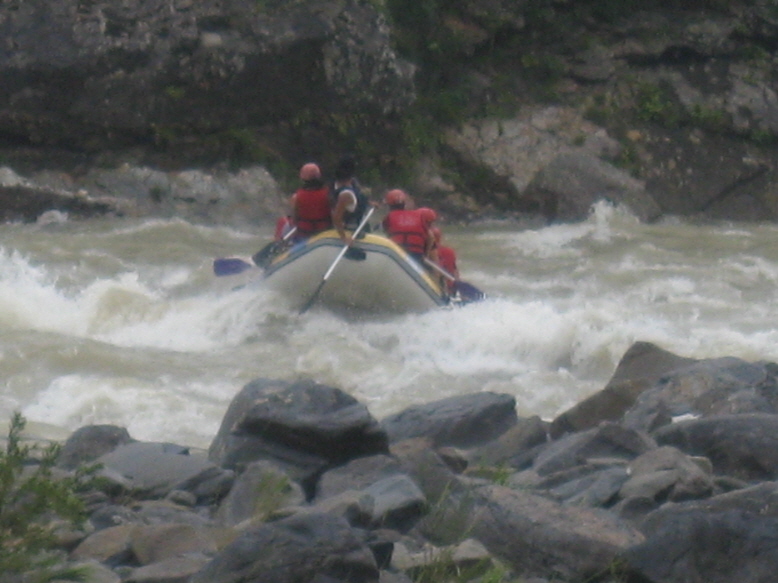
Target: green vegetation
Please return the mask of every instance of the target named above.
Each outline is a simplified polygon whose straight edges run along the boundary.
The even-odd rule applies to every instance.
[[[164,93],[171,99],[176,101],[182,99],[186,94],[186,89],[182,87],[178,86],[168,86],[164,88]]]
[[[751,130],[748,135],[748,138],[755,144],[763,146],[773,145],[778,141],[778,137],[768,129],[757,128]]]
[[[678,108],[672,100],[671,93],[659,85],[646,82],[638,83],[635,92],[635,109],[637,118],[642,121],[647,122],[652,122],[670,128],[678,126],[681,116]]]
[[[292,488],[289,478],[283,474],[269,474],[263,476],[257,486],[257,493],[255,499],[254,516],[264,519],[283,506],[290,493]]]
[[[727,115],[725,111],[704,106],[699,104],[695,104],[690,113],[691,124],[698,127],[713,130],[721,131],[726,127]]]
[[[502,583],[507,581],[507,570],[500,566],[492,564],[490,559],[477,560],[465,566],[458,566],[454,561],[453,552],[447,549],[442,553],[433,559],[426,565],[413,570],[412,579],[414,583],[466,583],[470,582],[487,583]]]
[[[54,520],[60,520],[75,528],[79,527],[85,518],[85,507],[77,494],[86,484],[95,468],[89,468],[67,477],[54,477],[53,470],[60,447],[57,443],[46,447],[22,444],[22,433],[27,421],[17,412],[11,420],[5,452],[0,451],[0,573],[10,576],[25,575],[25,582],[40,583],[56,580],[78,581],[85,577],[84,569],[65,566],[63,556],[57,549],[56,535],[52,526]]]
[[[622,149],[617,159],[614,161],[616,165],[636,176],[639,175],[640,163],[638,152],[635,144],[631,141],[627,140],[627,141],[622,142]]]

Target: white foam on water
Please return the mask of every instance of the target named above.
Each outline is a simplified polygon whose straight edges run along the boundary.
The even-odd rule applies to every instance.
[[[39,392],[34,400],[21,409],[22,414],[31,421],[44,421],[55,426],[75,428],[91,424],[112,424],[125,427],[133,438],[148,441],[173,441],[206,449],[217,431],[224,411],[222,401],[234,394],[234,386],[227,383],[209,383],[205,385],[197,381],[182,383],[180,379],[162,377],[152,380],[132,378],[66,375],[54,379],[50,385]],[[202,399],[192,398],[197,395],[208,395]]]
[[[309,378],[343,389],[363,401],[378,418],[406,407],[457,394],[487,390],[514,394],[520,414],[550,418],[604,386],[630,344],[646,340],[685,357],[704,358],[727,356],[778,361],[778,303],[774,300],[778,278],[778,228],[769,226],[702,226],[673,221],[643,226],[622,209],[600,203],[586,222],[519,231],[493,230],[455,232],[448,238],[459,250],[462,276],[490,294],[486,301],[451,310],[439,310],[382,320],[347,321],[317,307],[301,316],[260,285],[235,290],[215,288],[209,261],[234,245],[239,254],[250,250],[256,235],[230,229],[195,227],[180,221],[154,221],[105,227],[96,234],[72,224],[48,257],[37,239],[35,251],[0,249],[0,335],[14,331],[13,339],[0,343],[0,376],[0,412],[18,406],[33,420],[74,429],[89,422],[126,425],[134,437],[202,445],[210,442],[233,395],[251,378]]]

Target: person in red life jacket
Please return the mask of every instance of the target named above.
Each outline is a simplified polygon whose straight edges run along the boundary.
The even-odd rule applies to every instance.
[[[355,176],[355,162],[352,156],[343,156],[335,170],[335,180],[333,185],[332,198],[333,207],[332,216],[333,224],[343,242],[349,246],[353,244],[353,237],[345,232],[347,230],[353,231],[358,227],[371,204],[366,195],[362,192],[358,181]],[[362,232],[370,232],[369,225],[366,225]]]
[[[405,209],[408,201],[408,195],[400,189],[394,189],[387,192],[385,196],[385,203],[389,206],[389,211],[382,224],[384,230],[388,237],[403,248],[423,266],[425,258],[432,247],[432,237],[430,232],[429,211],[434,212],[429,209]]]
[[[322,179],[321,171],[318,165],[314,163],[307,163],[300,169],[300,178],[303,184],[295,193],[292,198],[292,216],[296,227],[295,240],[306,239],[322,231],[332,228],[332,222],[329,192],[328,188]]]
[[[451,280],[441,274],[441,286],[448,289],[449,294],[455,293],[456,283],[460,278],[457,263],[457,257],[454,249],[442,244],[442,235],[441,230],[437,227],[431,227],[434,242],[433,253],[433,260],[446,272],[455,279]]]

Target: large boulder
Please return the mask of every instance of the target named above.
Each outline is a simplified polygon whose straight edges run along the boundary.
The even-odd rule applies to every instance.
[[[479,490],[471,525],[471,535],[482,542],[490,552],[507,562],[524,576],[533,576],[570,581],[581,581],[605,571],[620,552],[643,541],[643,537],[637,530],[609,514],[598,510],[578,507],[567,507],[536,495],[499,486],[487,486]]]
[[[341,390],[307,380],[292,382],[258,379],[246,385],[233,400],[209,449],[209,458],[223,467],[242,469],[250,462],[262,459],[274,461],[294,480],[312,488],[312,480],[325,469],[357,457],[373,454],[388,453],[388,437],[363,404]]]
[[[110,425],[88,425],[78,429],[70,435],[63,445],[58,456],[57,465],[66,469],[76,469],[81,465],[93,462],[101,456],[109,453],[118,447],[132,442],[133,440],[126,428]]]
[[[778,414],[749,414],[722,415],[678,422],[662,427],[652,434],[660,445],[671,445],[691,455],[704,456],[710,459],[715,473],[722,474],[745,480],[776,480],[778,476]]]
[[[419,437],[429,437],[436,446],[449,445],[467,447],[484,443],[496,438],[517,423],[515,398],[511,395],[483,392],[446,398],[438,401],[409,407],[382,420],[381,425],[393,442]]]
[[[96,461],[102,465],[102,471],[106,476],[115,480],[126,489],[151,497],[161,498],[176,490],[190,491],[197,500],[204,502],[220,498],[227,493],[233,483],[234,475],[232,471],[222,469],[209,461],[203,452],[191,452],[188,448],[166,443],[132,442],[121,446],[99,457]]]
[[[650,193],[646,191],[645,185],[625,171],[585,151],[575,150],[561,153],[537,173],[524,193],[526,197],[539,200],[544,214],[549,220],[565,222],[584,220],[590,213],[592,206],[600,200],[627,207],[636,217],[648,222],[661,216],[661,210]]]
[[[778,525],[778,520],[773,516],[765,516],[733,510],[722,512],[676,511],[650,532],[645,543],[636,545],[622,553],[619,558],[627,580],[649,583],[684,583],[692,581],[704,581],[708,583],[729,583],[733,581],[766,582],[775,580],[775,566],[778,562],[778,542],[774,534]]]
[[[426,509],[427,501],[419,487],[402,468],[398,460],[390,456],[380,455],[360,458],[326,472],[321,477],[317,486],[316,503],[349,493],[351,497],[357,497],[364,512],[366,525],[375,527],[379,525],[398,530],[405,530],[417,520]]]
[[[649,342],[635,342],[622,357],[614,373],[604,389],[581,401],[554,419],[549,428],[550,434],[554,437],[558,437],[567,432],[579,431],[593,427],[603,421],[617,421],[632,407],[642,392],[650,388],[664,376],[674,370],[696,362],[694,359],[682,357],[669,352]]]
[[[705,416],[753,413],[778,413],[778,381],[776,377],[776,365],[769,363],[750,363],[739,358],[728,357],[701,360],[684,367],[680,367],[664,375],[654,386],[640,394],[635,403],[624,416],[624,423],[631,427],[646,430],[653,430],[683,416]]]

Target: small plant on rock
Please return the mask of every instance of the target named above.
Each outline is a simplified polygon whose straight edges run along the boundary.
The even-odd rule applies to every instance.
[[[76,491],[82,486],[85,475],[95,471],[89,468],[63,478],[54,477],[53,470],[60,447],[57,443],[47,446],[22,444],[22,433],[27,422],[18,411],[12,416],[5,451],[0,450],[0,573],[12,580],[17,580],[32,583],[44,583],[55,579],[75,581],[83,580],[86,574],[83,568],[65,565],[62,553],[58,552],[56,536],[52,526],[55,520],[63,521],[77,527],[85,517],[85,506]]]

